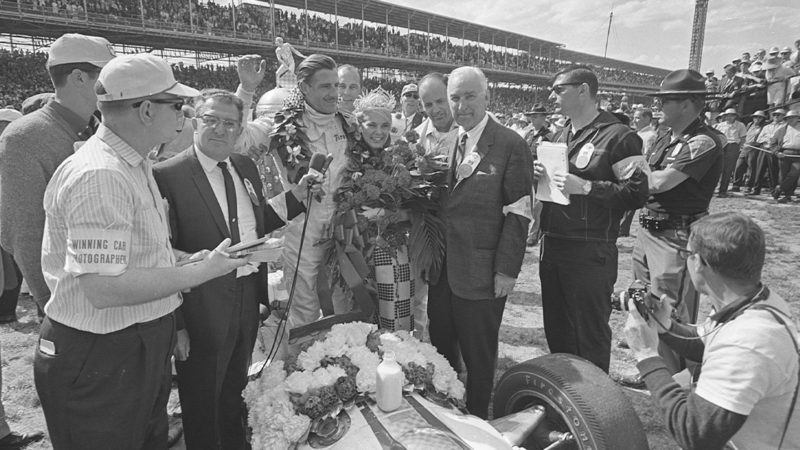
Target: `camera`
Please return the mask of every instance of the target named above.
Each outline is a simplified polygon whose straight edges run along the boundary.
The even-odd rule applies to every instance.
[[[629,311],[627,299],[632,299],[636,308],[639,313],[645,320],[649,319],[650,311],[654,309],[654,302],[658,302],[659,298],[651,292],[649,283],[639,280],[634,280],[626,291],[622,291],[612,294],[611,301],[612,309],[619,311]]]

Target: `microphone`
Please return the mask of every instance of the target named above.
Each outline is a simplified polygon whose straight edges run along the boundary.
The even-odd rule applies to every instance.
[[[333,158],[333,155],[327,155],[317,152],[312,155],[309,165],[309,173],[313,174],[317,179],[320,183],[323,177]]]

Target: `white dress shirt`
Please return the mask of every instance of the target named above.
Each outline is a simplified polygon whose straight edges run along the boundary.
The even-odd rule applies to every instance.
[[[227,169],[231,175],[235,187],[237,204],[237,223],[241,242],[249,242],[258,238],[256,230],[256,218],[251,200],[243,181],[231,163],[230,158],[226,158]],[[198,159],[205,173],[220,207],[226,223],[229,223],[227,198],[222,170],[218,165],[218,161],[211,158],[198,149],[196,149]],[[237,277],[245,276],[257,271],[258,263],[252,263],[237,270]]]
[[[461,126],[459,126],[458,133],[458,138],[457,142],[461,141],[462,137],[465,133],[468,135],[465,148],[464,160],[469,155],[476,150],[477,144],[489,120],[489,115],[485,114],[482,120],[474,127],[470,130],[466,130]],[[455,156],[458,160],[458,155]]]

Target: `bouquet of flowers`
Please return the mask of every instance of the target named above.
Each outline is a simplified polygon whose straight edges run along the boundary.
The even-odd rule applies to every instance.
[[[334,227],[350,215],[355,214],[357,233],[364,240],[363,255],[367,260],[375,247],[387,248],[393,255],[400,246],[407,245],[410,257],[416,268],[426,273],[440,269],[444,253],[444,240],[443,223],[436,215],[442,190],[446,188],[448,165],[441,158],[426,154],[425,149],[417,143],[418,137],[412,130],[401,140],[383,150],[372,150],[360,140],[350,152],[344,180],[335,196],[337,206],[333,220]],[[328,261],[336,280],[339,273],[336,246],[332,246]]]
[[[430,344],[422,343],[408,333],[402,331],[391,333],[379,329],[374,325],[361,322],[334,325],[324,340],[318,340],[294,359],[286,362],[276,361],[266,369],[261,378],[249,384],[245,391],[245,399],[249,408],[248,420],[253,432],[253,449],[284,449],[304,440],[310,430],[314,431],[327,419],[336,417],[343,408],[349,408],[359,396],[375,394],[377,366],[384,351],[393,351],[405,375],[407,388],[438,396],[463,407],[464,387],[447,361]]]

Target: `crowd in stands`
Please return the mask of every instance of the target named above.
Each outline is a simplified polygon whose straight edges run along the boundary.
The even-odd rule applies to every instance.
[[[11,51],[0,49],[0,73],[4,74],[0,79],[0,106],[10,106],[19,109],[23,100],[32,95],[53,90],[49,76],[39,69],[44,66],[47,58],[46,53],[15,50]],[[173,67],[176,79],[182,82],[199,88],[222,87],[235,91],[238,81],[235,66],[211,65],[196,66],[178,62]],[[491,99],[490,110],[501,111],[523,112],[533,104],[544,100],[549,94],[542,89],[538,90],[515,88],[497,87],[491,89]],[[407,81],[374,77],[364,79],[363,88],[368,91],[380,86],[398,96]],[[274,87],[274,83],[267,80],[260,86],[255,98],[259,98],[261,94]],[[267,68],[270,74],[274,69]]]
[[[568,60],[528,54],[524,51],[513,49],[498,50],[499,46],[491,49],[472,44],[457,45],[451,40],[418,32],[408,33],[374,24],[362,27],[360,23],[344,21],[339,24],[320,15],[291,12],[275,7],[275,35],[271,34],[271,9],[248,4],[234,6],[217,4],[213,1],[185,0],[150,0],[134,1],[112,0],[86,0],[85,4],[88,11],[84,11],[84,0],[17,0],[21,7],[49,14],[64,15],[76,18],[97,18],[140,21],[144,19],[150,26],[212,35],[219,34],[229,35],[235,32],[236,36],[272,42],[278,35],[292,42],[326,46],[336,45],[392,56],[453,62],[486,67],[551,74],[576,62]],[[652,86],[658,85],[663,76],[592,65],[601,81]],[[5,0],[4,4],[14,4]]]

